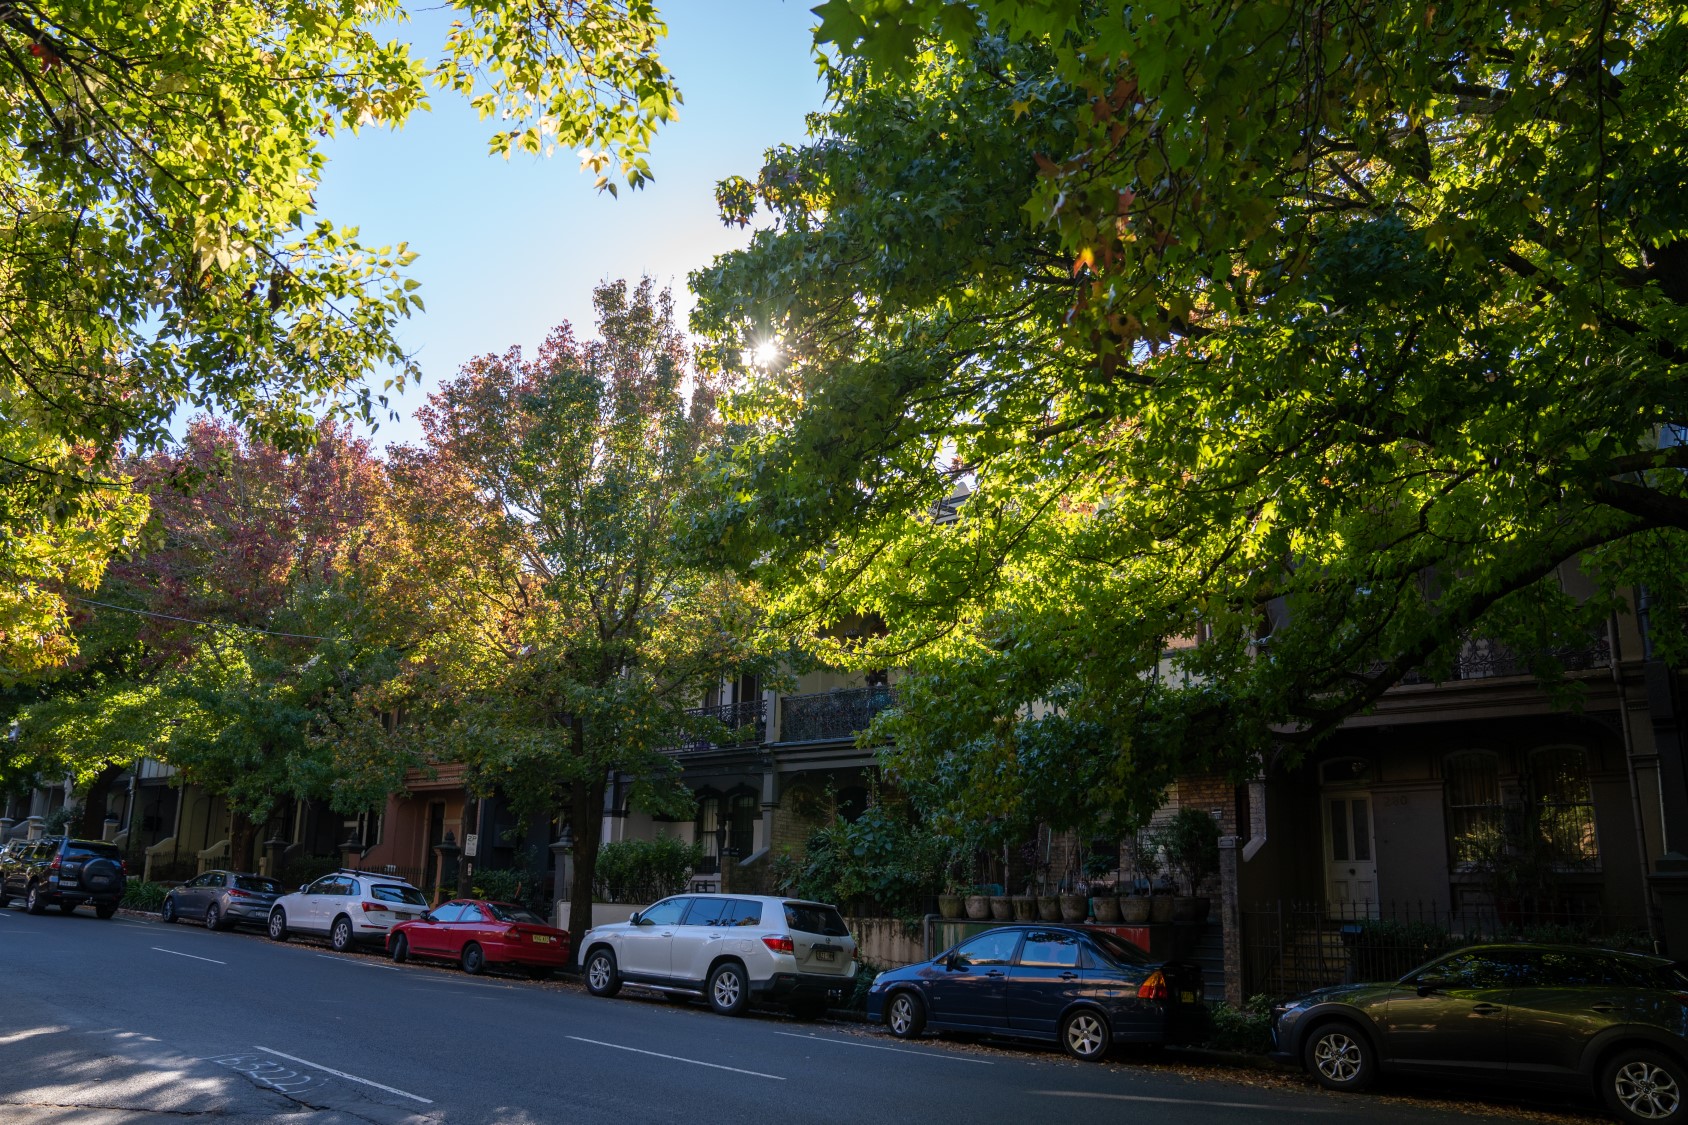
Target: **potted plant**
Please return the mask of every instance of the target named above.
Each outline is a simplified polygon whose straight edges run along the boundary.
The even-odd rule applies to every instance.
[[[1012,896],[1013,918],[1018,921],[1035,921],[1039,919],[1038,898],[1028,887],[1025,893]]]
[[[1204,921],[1210,909],[1209,900],[1197,894],[1200,884],[1218,871],[1219,861],[1218,843],[1220,830],[1214,818],[1200,809],[1182,808],[1159,834],[1158,841],[1175,876],[1181,880],[1188,892],[1174,900],[1174,921]]]
[[[977,921],[988,920],[992,917],[991,906],[991,896],[983,892],[983,888],[975,886],[965,899],[965,910],[967,919]]]
[[[1042,921],[1058,922],[1062,920],[1060,897],[1056,894],[1040,894],[1037,898],[1038,916]]]
[[[1099,884],[1091,886],[1091,904],[1094,917],[1098,924],[1117,925],[1122,922],[1121,904],[1115,888],[1110,884]]]
[[[940,915],[946,919],[960,919],[963,915],[965,906],[963,892],[966,885],[952,873],[946,876],[942,891],[938,897]]]
[[[1010,921],[1014,918],[1011,896],[1005,895],[990,895],[990,911],[992,919],[999,921]]]
[[[1157,925],[1171,923],[1173,914],[1173,900],[1171,895],[1160,893],[1159,878],[1164,872],[1164,846],[1156,832],[1139,832],[1133,848],[1134,867],[1138,883],[1146,889],[1144,911],[1148,923]]]
[[[1150,922],[1151,906],[1150,896],[1134,893],[1118,897],[1117,901],[1122,923],[1128,925],[1142,925]]]

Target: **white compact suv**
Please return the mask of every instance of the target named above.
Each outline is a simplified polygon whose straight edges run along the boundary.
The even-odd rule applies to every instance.
[[[394,925],[419,918],[428,911],[424,893],[401,878],[367,871],[339,870],[276,900],[268,914],[268,934],[273,940],[286,941],[292,931],[328,937],[332,948],[343,953],[357,944],[384,944],[388,930]]]
[[[588,991],[599,996],[614,996],[626,981],[681,995],[702,995],[719,1014],[739,1015],[753,998],[785,1004],[799,1015],[810,1019],[847,998],[855,983],[857,947],[837,909],[829,905],[777,897],[719,894],[686,894],[665,899],[633,915],[627,922],[594,927],[584,936],[582,962]]]

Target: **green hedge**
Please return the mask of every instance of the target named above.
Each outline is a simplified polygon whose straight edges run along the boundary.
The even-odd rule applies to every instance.
[[[120,905],[124,908],[141,911],[158,912],[161,908],[165,897],[172,885],[160,882],[131,879],[127,883]]]
[[[694,871],[703,861],[702,845],[686,843],[674,837],[662,837],[650,841],[630,840],[602,845],[597,858],[593,892],[600,901],[624,903],[649,903],[685,889]]]

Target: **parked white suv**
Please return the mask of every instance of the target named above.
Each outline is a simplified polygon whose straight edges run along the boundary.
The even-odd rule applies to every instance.
[[[718,1014],[737,1015],[753,998],[786,1004],[807,1019],[846,999],[854,986],[857,947],[837,909],[829,905],[777,897],[716,894],[686,894],[665,899],[633,915],[628,922],[594,927],[582,939],[586,988],[596,996],[614,996],[626,981],[681,995],[703,995]]]
[[[339,870],[276,900],[268,915],[268,934],[273,940],[286,941],[292,931],[328,937],[332,948],[343,953],[357,944],[384,944],[388,930],[398,923],[419,918],[428,911],[424,893],[401,878],[367,871]]]

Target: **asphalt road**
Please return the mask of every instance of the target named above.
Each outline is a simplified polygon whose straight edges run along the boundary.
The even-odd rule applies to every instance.
[[[1294,1080],[1262,1083],[1223,1069],[1206,1078],[1163,1065],[1073,1063],[1049,1048],[974,1048],[932,1039],[910,1044],[858,1024],[800,1022],[773,1012],[733,1019],[627,990],[616,1000],[594,999],[572,984],[467,976],[451,968],[395,967],[374,954],[337,955],[305,939],[277,945],[256,934],[226,934],[123,915],[101,922],[89,910],[29,916],[14,908],[0,910],[0,1121],[7,1125],[124,1125],[209,1118],[225,1123],[554,1123],[733,1122],[814,1123],[1119,1121],[1150,1117],[1158,1124],[1365,1121],[1370,1125],[1470,1125],[1472,1115],[1399,1098],[1329,1095]],[[1487,1105],[1482,1112],[1493,1120],[1540,1119],[1528,1106]]]

